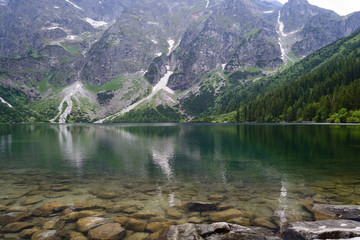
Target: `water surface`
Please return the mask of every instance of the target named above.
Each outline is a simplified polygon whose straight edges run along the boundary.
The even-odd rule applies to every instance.
[[[301,202],[315,198],[330,204],[353,204],[360,203],[360,126],[312,125],[201,125],[177,124],[131,125],[0,125],[0,204],[19,207],[29,197],[40,196],[44,201],[26,207],[34,208],[50,201],[56,201],[64,203],[83,202],[111,203],[118,202],[137,202],[144,209],[150,209],[165,217],[167,208],[181,205],[190,201],[217,201],[242,210],[251,211],[257,217],[281,217],[279,224],[294,220],[311,220],[313,216],[302,208]],[[117,192],[118,196],[111,200],[99,198],[99,191]],[[184,222],[194,214],[184,212],[182,218]],[[210,222],[205,214],[199,216],[205,222]],[[54,190],[54,186],[67,186],[62,190]]]

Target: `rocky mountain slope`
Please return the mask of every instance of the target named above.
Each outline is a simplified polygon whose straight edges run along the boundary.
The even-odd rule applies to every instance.
[[[223,97],[234,88],[243,84],[249,84],[277,71],[281,71],[295,62],[329,43],[354,32],[360,25],[360,12],[342,17],[331,11],[312,6],[305,0],[291,0],[283,6],[275,2],[256,0],[189,0],[131,1],[103,0],[37,0],[2,0],[0,6],[0,92],[2,112],[12,112],[14,117],[5,121],[67,122],[110,121],[143,121],[165,121],[189,120],[212,113],[215,106],[221,104]],[[164,116],[164,118],[146,117],[147,114]]]

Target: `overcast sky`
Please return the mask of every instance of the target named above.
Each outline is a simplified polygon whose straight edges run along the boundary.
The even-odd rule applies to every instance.
[[[308,2],[314,5],[316,5],[323,8],[330,9],[336,12],[341,15],[346,15],[353,12],[358,11],[360,11],[360,0],[308,0]],[[277,0],[283,3],[287,2],[287,0]]]

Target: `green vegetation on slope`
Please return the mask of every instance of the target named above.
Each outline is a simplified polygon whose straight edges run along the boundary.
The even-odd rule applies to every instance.
[[[240,121],[275,122],[284,121],[291,122],[295,121],[332,122],[360,122],[358,116],[358,111],[360,107],[360,43],[358,33],[353,39],[357,39],[357,41],[350,40],[351,44],[340,47],[342,54],[336,54],[329,60],[323,62],[316,68],[308,73],[304,74],[293,81],[290,81],[279,87],[252,101],[248,104],[244,104],[239,110]]]
[[[179,122],[181,119],[181,117],[177,110],[171,107],[162,105],[158,105],[157,107],[136,109],[133,110],[112,120],[111,122],[115,123],[134,122],[142,123],[161,122]]]

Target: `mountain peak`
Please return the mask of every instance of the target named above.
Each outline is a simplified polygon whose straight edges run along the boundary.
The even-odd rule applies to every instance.
[[[295,5],[307,5],[309,4],[307,0],[290,0],[286,3],[284,4]]]

